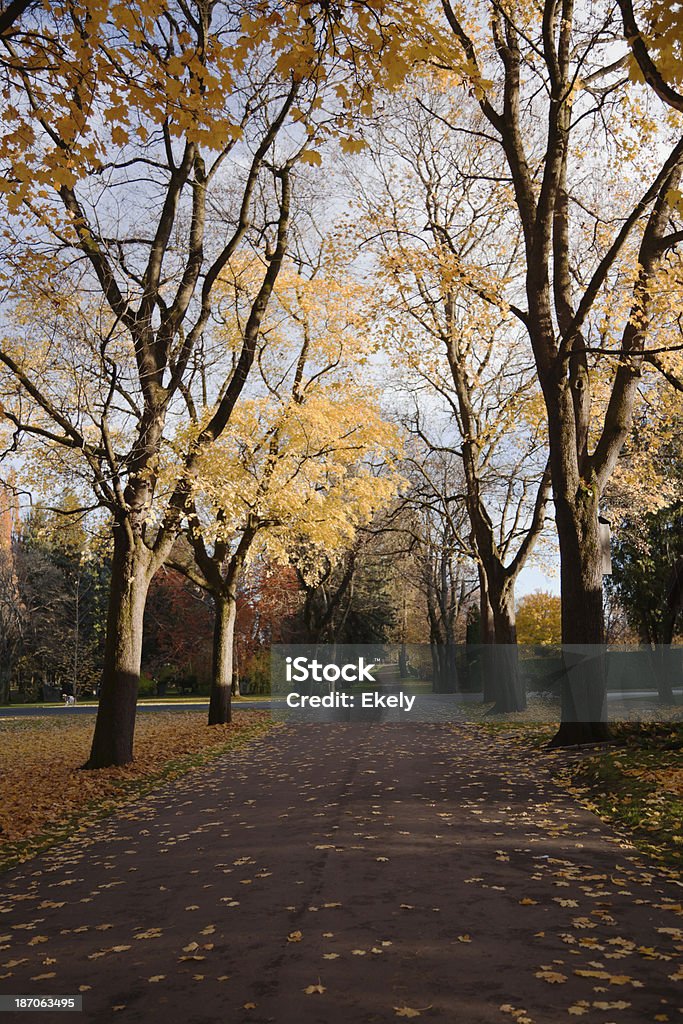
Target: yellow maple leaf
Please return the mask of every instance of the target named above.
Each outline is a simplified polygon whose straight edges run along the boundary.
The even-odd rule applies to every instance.
[[[567,976],[559,972],[548,969],[544,969],[535,973],[535,976],[549,983],[559,984],[568,981]]]

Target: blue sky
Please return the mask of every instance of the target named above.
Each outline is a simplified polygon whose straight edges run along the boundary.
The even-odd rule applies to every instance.
[[[516,598],[520,598],[526,594],[540,589],[559,596],[560,590],[559,570],[554,576],[549,576],[542,570],[536,567],[531,566],[523,569],[520,573],[515,589]]]

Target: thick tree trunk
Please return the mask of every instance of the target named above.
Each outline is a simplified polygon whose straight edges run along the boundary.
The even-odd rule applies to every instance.
[[[652,660],[658,692],[658,698],[661,703],[668,705],[674,704],[673,682],[676,672],[676,659],[670,643],[663,642],[651,650],[650,656]]]
[[[432,691],[436,693],[453,693],[457,691],[458,685],[457,649],[452,637],[431,642],[431,648],[433,671],[433,680]]]
[[[492,677],[487,691],[493,694],[494,706],[490,710],[490,714],[496,714],[523,711],[526,707],[526,698],[520,673],[517,641],[513,586],[509,584],[499,593],[489,593],[492,608],[495,643],[489,646],[490,652],[488,670]]]
[[[496,700],[496,694],[494,686],[496,674],[494,664],[494,652],[492,646],[495,642],[493,618],[486,575],[481,564],[478,564],[480,604],[480,641],[481,645],[480,664],[482,683],[482,697],[484,704]]]
[[[95,730],[89,759],[85,767],[91,769],[124,765],[133,761],[133,743],[142,646],[144,612],[150,580],[150,553],[140,540],[135,539],[128,523],[117,523],[114,528],[114,550],[107,622],[104,665]]]
[[[408,677],[408,658],[406,644],[402,643],[399,650],[398,658],[399,678],[405,681]]]
[[[431,640],[432,671],[432,691],[436,693],[455,692],[457,688],[457,674],[456,649],[453,640],[439,638]]]
[[[556,519],[561,559],[562,631],[565,672],[562,682],[562,706],[560,727],[550,746],[560,746],[604,741],[610,737],[606,722],[606,668],[605,664],[602,559],[598,520],[598,497],[593,491],[582,489],[573,501],[556,497]]]
[[[212,675],[208,725],[227,724],[231,722],[231,699],[233,683],[233,656],[234,630],[236,614],[236,601],[234,596],[214,595],[215,614]]]

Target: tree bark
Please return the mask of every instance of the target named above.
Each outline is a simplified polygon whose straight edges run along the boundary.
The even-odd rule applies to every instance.
[[[496,714],[523,711],[526,707],[526,699],[520,673],[517,641],[513,585],[508,581],[501,589],[495,588],[493,593],[489,588],[489,599],[491,603],[495,643],[489,646],[489,655],[487,668],[491,678],[486,692],[493,695],[494,704],[489,713]]]
[[[144,611],[151,575],[151,554],[140,537],[135,535],[128,521],[117,521],[114,527],[114,549],[107,621],[107,633],[105,647],[105,658],[95,730],[89,759],[85,766],[89,769],[126,765],[132,761],[136,707],[141,661]]]
[[[9,664],[7,665],[0,665],[0,704],[6,704],[10,703],[11,668]]]
[[[602,575],[602,555],[599,535],[597,490],[582,486],[573,500],[564,495],[555,493],[556,518],[561,560],[562,622],[564,673],[562,681],[562,719],[558,732],[551,742],[551,747],[603,741],[609,738],[606,716],[606,680]]]
[[[399,678],[402,680],[406,680],[409,676],[408,667],[408,661],[407,648],[405,642],[400,645],[398,657]]]
[[[676,669],[671,643],[664,642],[650,649],[650,657],[653,667],[657,686],[659,702],[666,705],[674,704],[673,680]]]
[[[214,593],[215,615],[212,675],[208,725],[228,724],[232,721],[231,702],[233,683],[233,650],[236,613],[236,599],[234,595],[218,595]]]

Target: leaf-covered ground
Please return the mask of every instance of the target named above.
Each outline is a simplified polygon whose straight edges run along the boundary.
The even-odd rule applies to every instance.
[[[0,868],[17,859],[24,859],[58,838],[86,825],[88,821],[134,797],[160,779],[174,777],[234,745],[241,745],[270,727],[268,716],[260,713],[239,714],[230,727],[208,727],[202,714],[173,712],[140,715],[136,726],[135,763],[123,768],[86,772],[78,770],[88,758],[94,723],[94,718],[65,714],[59,717],[0,720]]]
[[[551,760],[530,757],[520,747],[471,727],[360,724],[284,727],[141,800],[4,876],[0,906],[0,983],[3,992],[82,993],[88,1024],[118,1020],[148,1024],[227,1021],[286,1024],[378,1024],[402,1018],[419,1018],[451,1024],[551,1024],[580,1017],[589,1024],[639,1024],[679,1020],[683,974],[682,888],[676,881],[553,782]]]
[[[590,756],[583,758],[562,774],[574,793],[605,819],[626,830],[637,846],[679,871],[683,866],[683,726],[671,724],[633,726],[629,724],[613,727],[615,746],[603,749]]]
[[[639,849],[671,869],[680,871],[683,866],[683,724],[676,722],[615,723],[610,726],[611,740],[607,743],[588,747],[548,750],[547,746],[558,726],[508,720],[500,723],[480,722],[477,727],[502,742],[516,745],[524,756],[545,761],[551,768],[555,779],[585,806],[613,825]]]

